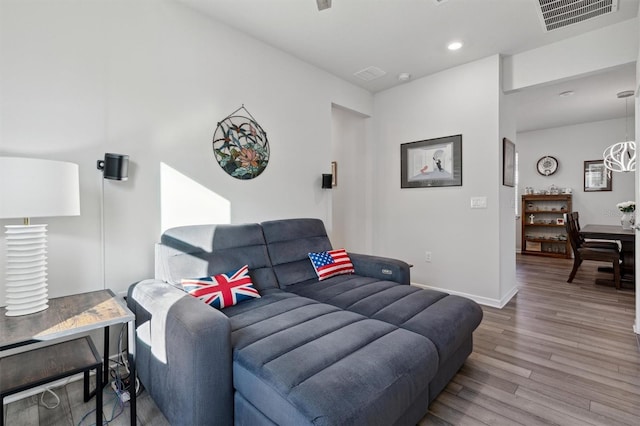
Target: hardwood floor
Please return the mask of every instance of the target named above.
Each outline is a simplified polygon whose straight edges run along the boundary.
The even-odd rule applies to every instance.
[[[484,319],[474,334],[474,351],[462,369],[434,403],[419,425],[640,425],[640,351],[637,337],[633,332],[635,294],[633,290],[624,290],[594,285],[594,279],[601,274],[597,272],[598,262],[583,262],[572,284],[566,283],[573,260],[517,255],[517,279],[519,292],[502,310],[483,307]]]
[[[84,426],[95,425],[95,397],[85,404],[83,400],[83,383],[81,379],[54,390],[60,399],[60,404],[54,409],[47,409],[40,401],[40,395],[36,395],[5,405],[5,426],[52,426],[73,425]],[[169,426],[169,424],[150,397],[147,392],[142,392],[137,401],[137,425]],[[103,396],[104,405],[103,412],[103,419],[115,419],[107,424],[114,426],[130,426],[130,411],[127,403],[121,412],[120,404],[116,404],[114,391],[106,387]],[[51,395],[45,394],[45,402],[51,406],[56,402]]]
[[[432,405],[430,410],[419,425],[640,425],[640,351],[637,336],[632,332],[635,294],[633,290],[623,290],[595,285],[597,262],[584,262],[572,284],[566,283],[572,264],[571,260],[517,255],[517,277],[519,292],[502,310],[484,307],[484,319],[474,335],[474,351],[458,374]],[[76,425],[85,414],[94,408],[94,401],[82,403],[81,382],[74,382],[61,389],[62,404],[57,410],[48,410],[39,405],[35,396],[5,406],[6,426],[35,425]],[[147,393],[143,392],[138,404],[138,425],[168,425]],[[127,426],[130,414],[126,411],[110,424]],[[112,404],[105,407],[105,418],[111,417]],[[93,417],[89,417],[82,425],[93,424]],[[112,397],[105,393],[105,402]]]

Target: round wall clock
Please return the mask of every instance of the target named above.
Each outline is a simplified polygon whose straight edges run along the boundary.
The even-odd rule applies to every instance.
[[[551,156],[544,156],[538,160],[537,165],[537,170],[539,174],[546,176],[552,175],[556,172],[558,167],[558,163],[557,159]]]
[[[235,178],[245,180],[252,179],[260,175],[268,164],[270,151],[266,133],[243,106],[218,123],[213,139],[213,150],[217,161],[226,173]],[[245,109],[249,116],[233,115],[241,109]]]

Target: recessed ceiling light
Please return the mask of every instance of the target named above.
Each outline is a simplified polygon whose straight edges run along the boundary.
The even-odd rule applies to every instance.
[[[575,92],[571,90],[566,91],[562,92],[558,95],[561,97],[568,97],[574,95]]]
[[[453,51],[458,50],[463,46],[463,43],[459,41],[455,41],[453,42],[452,42],[447,46],[449,50]]]

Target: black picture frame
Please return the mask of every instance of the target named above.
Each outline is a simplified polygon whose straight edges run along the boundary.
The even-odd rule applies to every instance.
[[[584,161],[583,175],[584,181],[584,192],[612,191],[612,184],[613,176],[612,171],[606,168],[604,164],[604,160],[596,160]]]
[[[503,140],[503,185],[510,187],[515,187],[515,163],[516,151],[515,144],[506,137]]]
[[[462,186],[462,134],[449,136],[401,144],[401,188],[445,187],[450,186]]]

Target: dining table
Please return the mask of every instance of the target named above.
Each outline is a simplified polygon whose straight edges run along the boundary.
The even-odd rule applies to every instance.
[[[621,245],[621,256],[622,260],[621,265],[622,281],[628,283],[635,285],[635,229],[626,230],[619,225],[611,225],[589,224],[581,228],[580,233],[584,238],[589,239],[619,241]]]

